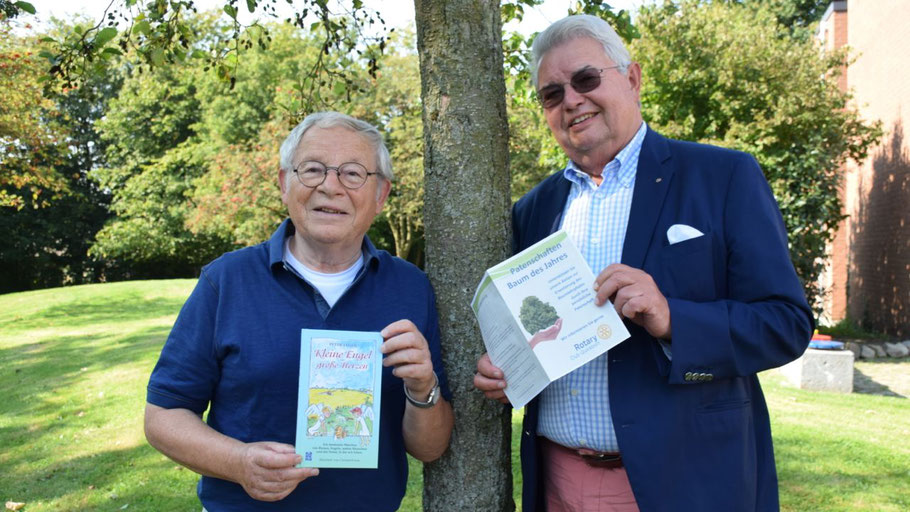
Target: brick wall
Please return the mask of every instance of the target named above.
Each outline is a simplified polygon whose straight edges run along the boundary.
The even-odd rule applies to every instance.
[[[910,336],[910,139],[910,29],[910,0],[849,0],[849,26],[847,42],[857,56],[847,70],[847,83],[864,118],[881,120],[885,133],[881,144],[873,149],[865,162],[848,165],[845,184],[848,219],[845,228],[847,253],[847,308],[849,316],[867,327],[904,337]]]
[[[848,240],[847,221],[843,220],[839,225],[834,239],[828,249],[828,266],[820,278],[826,290],[822,322],[835,323],[847,317],[848,249]],[[832,4],[824,19],[820,22],[819,33],[820,42],[826,51],[832,51],[842,47],[848,43],[848,11],[846,2]],[[843,69],[837,80],[840,90],[847,90],[847,70]],[[846,185],[842,182],[839,193],[842,204],[847,205]],[[846,176],[847,169],[842,167],[841,172]]]

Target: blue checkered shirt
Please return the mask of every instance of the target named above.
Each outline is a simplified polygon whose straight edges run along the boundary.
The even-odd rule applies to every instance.
[[[587,173],[580,171],[571,160],[563,172],[563,176],[572,183],[562,217],[561,228],[566,231],[596,275],[608,265],[620,262],[632,201],[635,178],[642,144],[647,128],[643,121],[641,126],[629,143],[604,167],[602,184],[598,187]],[[607,354],[603,355],[550,384],[541,394],[538,434],[570,448],[585,448],[601,451],[619,451],[611,415],[608,391]]]

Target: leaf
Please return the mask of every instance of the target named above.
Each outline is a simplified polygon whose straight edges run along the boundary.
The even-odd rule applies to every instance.
[[[250,13],[254,13],[257,6],[257,0],[246,0],[247,8]]]
[[[164,63],[164,52],[159,48],[154,48],[151,52],[150,56],[151,60],[154,65],[159,66]]]
[[[237,12],[236,8],[230,5],[224,5],[223,10],[223,11],[227,14],[232,18],[236,20]]]
[[[5,509],[13,511],[17,511],[23,508],[25,504],[26,503],[20,502],[7,501],[5,504]]]
[[[32,4],[27,2],[21,1],[17,1],[14,5],[20,9],[27,12],[32,15],[36,14],[36,10]]]
[[[135,24],[132,30],[132,34],[136,34],[140,33],[144,35],[148,35],[150,33],[151,29],[149,22],[145,20],[142,20]]]
[[[102,55],[111,56],[117,56],[122,55],[122,51],[119,49],[115,47],[107,47],[109,48],[104,48],[103,52],[102,50]]]
[[[95,46],[103,46],[117,35],[117,29],[113,27],[106,27],[99,32],[94,39]]]

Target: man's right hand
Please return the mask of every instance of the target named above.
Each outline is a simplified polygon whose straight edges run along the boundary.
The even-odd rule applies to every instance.
[[[295,489],[299,483],[307,478],[318,475],[320,470],[314,468],[299,468],[295,467],[300,461],[300,455],[296,454],[293,446],[287,444],[272,442],[255,442],[243,445],[239,454],[240,469],[239,482],[245,490],[252,498],[263,501],[277,501],[283,499]]]
[[[473,381],[474,385],[478,390],[482,391],[487,398],[493,399],[505,404],[510,403],[504,392],[506,384],[502,370],[493,365],[487,353],[484,353],[477,363],[477,372],[474,377]]]

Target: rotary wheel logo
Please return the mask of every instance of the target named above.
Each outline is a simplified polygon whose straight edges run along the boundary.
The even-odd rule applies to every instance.
[[[597,336],[600,338],[605,340],[610,338],[612,334],[611,328],[606,324],[602,324],[597,327]]]

